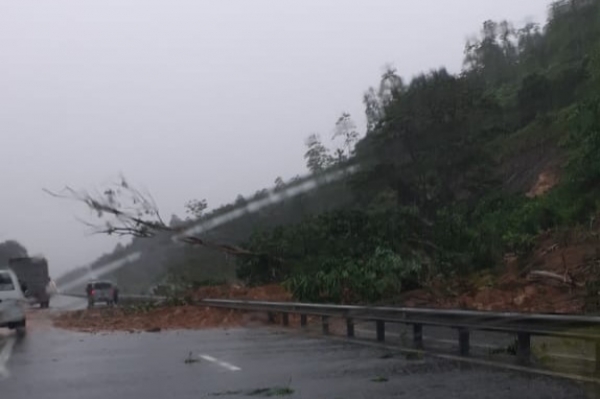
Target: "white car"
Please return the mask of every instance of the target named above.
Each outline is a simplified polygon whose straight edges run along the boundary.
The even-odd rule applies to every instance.
[[[0,328],[5,327],[17,330],[17,333],[22,334],[25,332],[26,322],[25,310],[26,300],[17,277],[11,269],[0,269]]]

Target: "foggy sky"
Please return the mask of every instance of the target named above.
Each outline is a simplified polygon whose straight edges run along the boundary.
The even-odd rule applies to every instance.
[[[287,179],[304,172],[304,137],[315,132],[328,139],[338,115],[349,111],[363,131],[362,93],[377,83],[384,64],[392,64],[407,79],[419,72],[443,66],[454,72],[460,70],[465,39],[478,32],[485,19],[544,22],[549,0],[327,0],[151,1],[147,0],[59,1],[0,0],[0,185],[0,240],[17,239],[31,251],[47,255],[54,277],[72,267],[84,265],[115,246],[118,239],[92,235],[76,218],[94,219],[77,203],[54,199],[43,193],[42,188],[58,190],[65,186],[92,189],[113,180],[122,172],[132,183],[150,190],[167,219],[174,213],[182,215],[185,201],[205,197],[212,208],[233,200],[237,194],[251,195],[258,189],[271,186],[277,175]]]

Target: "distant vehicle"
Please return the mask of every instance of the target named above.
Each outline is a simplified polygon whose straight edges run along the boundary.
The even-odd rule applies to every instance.
[[[32,303],[39,303],[41,308],[48,308],[51,296],[48,287],[51,281],[49,274],[47,260],[42,257],[21,257],[19,258],[11,258],[9,261],[9,266],[19,279],[21,287],[25,294],[26,298],[30,299]]]
[[[16,274],[11,269],[0,269],[0,328],[5,327],[17,330],[18,335],[24,335],[26,326],[26,322],[25,309],[26,299],[22,291]]]
[[[101,302],[107,303],[105,305],[111,306],[118,303],[118,290],[117,286],[113,283],[109,281],[92,281],[87,284],[86,289],[86,294],[88,301],[88,307],[90,308],[94,307],[96,303]]]

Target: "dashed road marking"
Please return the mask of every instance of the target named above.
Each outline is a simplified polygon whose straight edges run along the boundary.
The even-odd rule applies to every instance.
[[[200,358],[216,364],[231,371],[241,371],[241,368],[238,367],[229,363],[222,361],[211,356],[205,354],[201,354],[203,355],[200,355]]]
[[[13,349],[16,342],[16,338],[14,336],[10,336],[6,341],[0,352],[0,377],[7,378],[10,376],[7,366],[7,364],[12,354]]]

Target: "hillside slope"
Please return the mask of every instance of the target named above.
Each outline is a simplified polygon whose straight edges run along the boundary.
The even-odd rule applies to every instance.
[[[307,141],[306,164],[315,178],[331,169],[353,164],[353,171],[345,179],[234,220],[204,234],[203,238],[239,244],[257,256],[233,258],[203,249],[174,248],[159,239],[136,238],[125,251],[141,250],[143,259],[114,274],[115,279],[130,291],[141,291],[169,275],[184,283],[236,278],[250,284],[283,283],[297,300],[383,303],[403,292],[433,287],[438,281],[459,281],[490,272],[499,282],[507,274],[506,255],[516,257],[521,271],[543,246],[540,237],[558,232],[577,232],[592,222],[599,211],[600,156],[600,0],[564,0],[553,2],[545,27],[533,24],[517,27],[508,22],[485,21],[478,38],[466,44],[463,72],[453,75],[443,68],[424,73],[406,83],[394,68],[384,72],[378,86],[365,92],[366,136],[359,140],[347,113],[336,122],[336,134],[346,139],[346,151],[331,151],[313,134]],[[533,262],[549,263],[546,271],[559,273],[550,254]],[[527,288],[514,279],[505,283],[523,291]],[[580,263],[579,258],[566,256],[568,267]],[[241,203],[229,205],[222,212],[245,206],[243,197]],[[101,263],[123,255],[121,251],[104,257]]]

